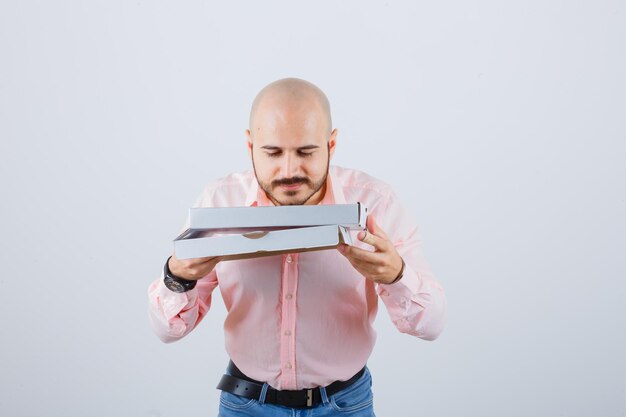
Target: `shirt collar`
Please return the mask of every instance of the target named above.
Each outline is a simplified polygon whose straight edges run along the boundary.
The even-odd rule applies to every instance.
[[[340,185],[334,173],[333,167],[330,167],[326,182],[326,192],[319,204],[323,205],[338,204],[346,204],[346,200]],[[251,183],[245,202],[245,206],[270,206],[275,205],[268,198],[266,194],[259,186],[256,177],[252,175]]]

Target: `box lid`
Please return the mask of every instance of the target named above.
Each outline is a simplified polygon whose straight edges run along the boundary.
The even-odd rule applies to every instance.
[[[190,229],[205,230],[213,230],[218,229],[223,231],[242,232],[247,229],[260,230],[273,230],[285,228],[309,226],[338,225],[350,228],[366,228],[367,208],[359,202],[354,204],[321,205],[268,206],[254,207],[202,208],[191,208],[189,212],[190,224]]]

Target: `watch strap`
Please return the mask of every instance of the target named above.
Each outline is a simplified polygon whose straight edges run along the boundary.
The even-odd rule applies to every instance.
[[[171,255],[166,261],[164,267],[164,283],[167,288],[175,292],[179,293],[183,293],[191,290],[197,285],[197,280],[189,280],[176,276],[172,274],[169,268],[169,260],[171,259]]]

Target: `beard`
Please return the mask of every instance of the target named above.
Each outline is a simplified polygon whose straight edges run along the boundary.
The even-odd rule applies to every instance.
[[[324,176],[320,179],[315,181],[308,177],[293,177],[274,180],[269,183],[261,180],[257,174],[256,167],[254,161],[254,152],[252,158],[253,169],[258,183],[271,201],[278,205],[303,205],[308,201],[325,185],[328,175],[330,158],[329,147],[327,144],[327,162]],[[274,190],[283,185],[295,185],[300,184],[307,186],[308,190],[304,189],[282,191],[283,194],[287,196],[287,199],[278,195]],[[304,193],[302,197],[294,199],[289,197],[294,197],[299,193]]]

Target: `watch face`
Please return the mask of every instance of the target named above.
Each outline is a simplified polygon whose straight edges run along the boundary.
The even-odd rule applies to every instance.
[[[171,279],[166,279],[165,282],[166,287],[171,290],[175,292],[180,293],[185,292],[185,288],[182,284]]]

